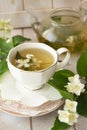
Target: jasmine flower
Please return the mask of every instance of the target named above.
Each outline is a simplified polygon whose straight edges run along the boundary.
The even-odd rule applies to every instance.
[[[72,101],[68,99],[66,99],[65,103],[64,110],[67,110],[71,112],[76,112],[77,102],[76,101]]]
[[[73,76],[75,77],[70,77],[68,78],[70,82],[67,83],[69,84],[64,87],[66,88],[68,92],[75,94],[78,96],[81,94],[82,91],[83,93],[85,85],[81,83],[81,82],[78,75]]]

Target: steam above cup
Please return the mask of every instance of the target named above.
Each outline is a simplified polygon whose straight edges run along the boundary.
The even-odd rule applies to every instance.
[[[23,84],[26,89],[31,90],[35,90],[41,88],[44,84],[48,82],[48,81],[52,76],[55,72],[57,70],[62,68],[68,63],[70,58],[70,54],[69,50],[65,48],[61,48],[57,50],[57,51],[52,48],[49,46],[43,43],[23,43],[19,45],[10,50],[7,58],[7,63],[9,70],[12,75],[19,83]],[[39,51],[36,52],[39,52],[39,56],[43,57],[42,56],[41,51],[49,53],[53,59],[53,62],[48,66],[42,69],[36,70],[24,70],[19,68],[14,65],[12,61],[15,60],[15,59],[17,52],[22,52],[24,50],[28,50],[28,49],[32,51],[33,50],[35,49]],[[58,62],[59,57],[63,52],[65,55],[65,57],[61,63]],[[46,53],[43,54],[46,55]],[[43,61],[42,62],[43,64]]]

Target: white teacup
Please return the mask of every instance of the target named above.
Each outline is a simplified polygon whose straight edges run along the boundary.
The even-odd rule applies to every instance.
[[[65,48],[61,48],[57,50],[57,51],[52,48],[49,46],[43,43],[24,43],[22,44],[21,44],[17,46],[10,50],[10,51],[7,58],[7,62],[9,70],[14,78],[22,84],[24,85],[24,87],[30,90],[35,90],[41,88],[51,77],[55,72],[58,69],[60,69],[65,66],[68,62],[70,58],[70,54],[69,50]],[[44,50],[51,54],[53,58],[53,63],[48,67],[40,70],[32,71],[28,71],[20,69],[16,67],[12,64],[12,60],[16,55],[18,50],[20,53],[20,51],[25,49],[29,49],[30,47],[30,49],[34,48]],[[61,63],[58,62],[59,55],[63,53],[65,53],[65,57]],[[39,55],[41,55],[40,53]]]

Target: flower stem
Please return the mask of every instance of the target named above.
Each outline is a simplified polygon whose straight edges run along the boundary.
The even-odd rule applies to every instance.
[[[75,123],[73,126],[74,130],[77,130],[77,125]]]

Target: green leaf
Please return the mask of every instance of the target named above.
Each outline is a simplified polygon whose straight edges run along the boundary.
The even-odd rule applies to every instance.
[[[8,53],[10,49],[14,48],[13,47],[13,44],[11,40],[8,44],[7,40],[0,38],[0,51],[5,52],[3,53]]]
[[[25,41],[29,41],[31,39],[27,38],[26,38],[20,35],[15,35],[17,36],[13,36],[10,40],[10,38],[8,39],[0,38],[0,61],[1,59],[0,66],[0,74],[1,74],[8,70],[8,67],[6,61],[7,56],[9,52],[12,48]]]
[[[57,91],[61,93],[60,94],[64,97],[62,98],[68,99],[66,98],[73,100],[74,99],[74,95],[68,92],[64,86],[67,85],[68,81],[68,77],[74,76],[74,73],[72,71],[66,70],[62,70],[55,72],[55,73],[52,78],[47,82],[56,89],[59,90]]]
[[[62,90],[58,89],[58,92],[62,95],[64,99],[67,99],[74,100],[74,95],[65,90]]]
[[[86,114],[87,116],[87,93],[84,93],[80,95],[77,100],[78,104],[77,109],[78,113],[85,116]]]
[[[59,87],[62,88],[60,87],[64,88],[64,85],[66,85],[68,81],[68,77],[74,76],[74,73],[72,71],[68,70],[64,69],[66,70],[61,70],[56,72],[53,76],[53,78],[56,82]]]
[[[13,37],[13,42],[14,46],[16,46],[23,42],[32,40],[29,38],[24,37],[20,35],[17,35]]]
[[[0,60],[6,59],[7,58],[7,54],[3,52],[0,52]]]
[[[77,71],[80,76],[87,77],[87,48],[86,48],[81,55],[77,62]]]
[[[8,68],[6,60],[5,59],[1,61],[0,64],[0,74],[1,74],[8,70]]]
[[[57,117],[54,124],[53,128],[50,130],[65,130],[70,127],[70,126],[65,123],[59,121],[61,120],[57,119],[59,118]]]
[[[62,87],[58,86],[55,82],[54,80],[49,80],[49,82],[48,83],[52,86],[62,95],[64,99],[68,99],[73,100],[74,99],[74,95],[68,92],[64,86]]]
[[[13,48],[13,45],[11,40],[9,40],[9,43],[6,39],[0,38],[0,74],[1,74],[8,70],[8,68],[6,60],[8,53],[10,50],[11,49]]]

